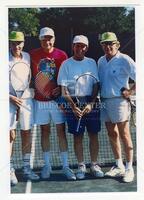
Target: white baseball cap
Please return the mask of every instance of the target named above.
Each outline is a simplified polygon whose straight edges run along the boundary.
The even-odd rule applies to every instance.
[[[53,29],[49,28],[50,27],[45,27],[40,30],[39,39],[41,40],[43,37],[47,35],[55,37]]]
[[[88,43],[88,38],[86,36],[82,35],[79,35],[75,36],[73,40],[73,44],[78,43],[82,43],[88,46],[89,42]]]

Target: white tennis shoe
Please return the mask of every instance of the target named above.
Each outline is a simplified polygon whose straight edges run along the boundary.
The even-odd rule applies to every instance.
[[[106,171],[105,176],[114,177],[119,177],[124,176],[125,172],[125,168],[124,167],[120,168],[118,166],[114,166],[110,169],[111,170],[107,172]]]
[[[104,174],[100,167],[96,164],[95,165],[91,165],[90,170],[90,172],[93,176],[98,177],[104,177]]]
[[[123,179],[124,182],[128,183],[133,181],[134,179],[134,171],[132,167],[131,169],[127,169],[125,172]]]
[[[52,171],[51,166],[44,165],[44,166],[41,171],[41,177],[42,179],[46,179],[50,178],[50,175]]]
[[[86,171],[86,166],[83,164],[78,166],[78,170],[76,174],[77,179],[81,180],[85,178],[85,174],[87,170]]]
[[[16,177],[14,168],[11,168],[10,172],[10,176],[11,186],[15,186],[18,182],[17,177]]]
[[[63,169],[63,173],[67,178],[69,180],[76,180],[76,177],[73,171],[74,170],[72,170],[68,167],[64,167]]]

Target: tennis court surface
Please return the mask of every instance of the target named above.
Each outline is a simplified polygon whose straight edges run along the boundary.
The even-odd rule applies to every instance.
[[[88,172],[86,175],[86,179],[84,180],[71,181],[67,181],[65,177],[62,174],[60,170],[54,170],[49,180],[45,181],[41,181],[30,184],[30,188],[28,188],[28,183],[23,181],[21,173],[17,174],[19,181],[19,182],[16,186],[11,188],[11,193],[29,193],[27,192],[34,193],[66,193],[73,192],[71,193],[80,192],[129,192],[133,192],[137,191],[137,183],[136,176],[133,182],[129,183],[124,183],[121,178],[111,178],[107,177],[99,178],[93,178]],[[106,172],[109,168],[110,167],[102,167],[103,171]],[[136,168],[134,165],[135,172],[136,174]]]
[[[18,127],[17,137],[14,148],[14,164],[19,182],[16,186],[11,188],[11,193],[57,193],[80,192],[132,192],[137,191],[136,164],[136,128],[131,125],[131,131],[134,148],[134,158],[135,180],[131,183],[123,183],[121,178],[111,178],[107,177],[99,178],[94,178],[87,172],[85,180],[67,181],[60,170],[62,166],[59,156],[59,151],[57,138],[55,128],[55,127],[52,123],[51,130],[51,142],[52,162],[53,172],[49,180],[45,181],[41,180],[38,182],[30,183],[32,182],[25,182],[22,177],[22,173],[21,169],[22,165],[21,142],[20,133]],[[104,172],[108,171],[114,162],[114,158],[109,142],[106,130],[104,124],[102,124],[102,129],[99,135],[99,143],[100,149],[99,153],[98,162],[102,168]],[[33,139],[34,143],[32,151],[33,157],[33,163],[34,171],[39,174],[40,173],[40,169],[43,165],[42,152],[41,150],[40,131],[39,127],[35,126],[32,131],[33,131]],[[73,143],[73,137],[70,133],[66,133],[67,135],[69,151],[69,159],[70,167],[76,170],[77,161],[74,154]],[[85,161],[88,166],[90,163],[90,158],[88,149],[89,143],[88,138],[86,133],[85,135],[83,144],[84,148]]]

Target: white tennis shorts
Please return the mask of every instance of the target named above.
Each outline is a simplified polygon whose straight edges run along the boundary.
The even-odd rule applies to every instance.
[[[17,108],[14,104],[10,103],[10,130],[15,129],[16,129],[17,125],[18,121],[20,123],[20,129],[23,130],[28,130],[32,128],[33,124],[33,100],[31,99],[23,99],[23,102],[21,108],[20,106],[19,114],[19,118],[17,123],[16,118],[17,112]]]
[[[119,123],[120,122],[129,121],[130,119],[130,106],[129,102],[125,99],[121,97],[119,98],[114,98],[102,99],[102,104],[103,106],[101,108],[101,119],[105,122]]]
[[[65,116],[64,115],[62,110],[60,109],[55,101],[40,101],[34,100],[34,123],[36,123],[38,125],[43,125],[48,124],[52,121],[51,120],[56,124],[60,124],[65,122],[66,120]]]

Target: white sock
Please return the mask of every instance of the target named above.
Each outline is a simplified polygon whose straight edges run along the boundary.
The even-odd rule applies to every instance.
[[[126,171],[128,169],[132,169],[132,161],[128,161],[130,162],[126,162]]]
[[[30,166],[30,158],[31,154],[29,153],[27,153],[23,155],[23,166],[24,168],[28,166]]]
[[[124,166],[123,162],[121,158],[117,159],[116,160],[116,164],[119,168],[123,168]]]
[[[69,166],[68,161],[68,152],[60,152],[61,162],[62,160],[63,168],[64,168]]]
[[[43,158],[46,166],[51,166],[51,152],[49,151],[47,152],[43,152]]]

